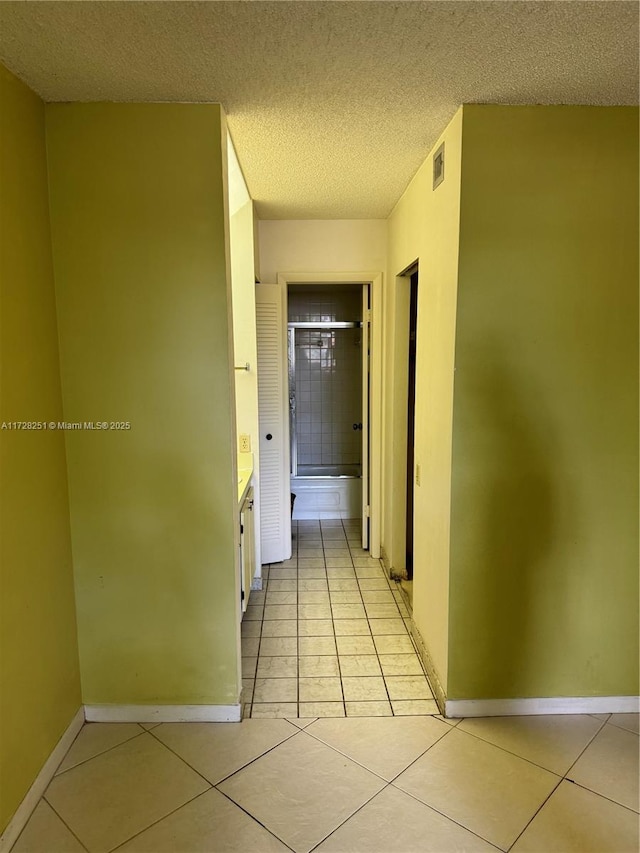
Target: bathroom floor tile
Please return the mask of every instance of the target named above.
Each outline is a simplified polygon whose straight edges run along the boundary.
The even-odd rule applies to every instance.
[[[319,619],[300,619],[298,622],[298,631],[299,639],[310,637],[332,637],[334,632],[332,619],[323,620]]]
[[[399,616],[399,610],[395,602],[388,604],[377,604],[365,603],[366,615],[372,621],[380,619],[388,620],[387,619],[392,620]]]
[[[384,781],[302,731],[288,741],[282,744],[221,784],[221,790],[297,853],[307,853],[384,786]]]
[[[336,592],[345,592],[347,591],[359,593],[358,582],[353,578],[336,577],[330,576],[328,578],[328,586],[331,593]]]
[[[403,620],[398,615],[398,618],[372,618],[370,623],[372,634],[377,636],[390,635],[404,635],[408,637],[407,628]],[[412,651],[415,651],[413,645],[411,647]]]
[[[340,655],[340,671],[342,676],[379,676],[382,674],[377,655]]]
[[[344,703],[335,701],[337,702],[300,702],[299,706],[300,710],[300,714],[309,715],[319,718],[330,718],[345,717]]]
[[[272,592],[271,590],[267,593],[266,602],[266,606],[279,605],[294,605],[298,603],[298,595],[297,591],[286,591]],[[265,613],[265,619],[267,618]]]
[[[246,704],[251,702],[253,697],[253,693],[255,684],[255,678],[242,678],[242,690],[241,701]]]
[[[263,637],[260,646],[260,656],[293,656],[297,655],[297,639],[295,636],[287,637]]]
[[[366,614],[362,604],[344,604],[332,603],[331,608],[334,619],[356,619],[365,618]]]
[[[332,590],[330,594],[330,598],[331,604],[362,604],[362,600],[359,590],[354,590],[350,591]]]
[[[330,605],[329,591],[325,588],[325,590],[300,590],[298,593],[298,601],[300,605],[313,604]]]
[[[300,579],[298,582],[298,587],[299,591],[328,591],[327,579],[323,577],[321,578],[316,578]]]
[[[392,710],[388,700],[384,701],[345,701],[346,717],[375,717],[392,716]]]
[[[320,564],[314,567],[310,566],[302,567],[298,570],[298,581],[299,583],[305,580],[326,580],[327,576],[324,566],[324,561],[321,561],[321,566]]]
[[[639,799],[639,758],[640,740],[637,734],[606,723],[575,764],[567,774],[568,778],[587,788],[637,812],[640,808]]]
[[[438,706],[434,698],[429,700],[392,700],[391,704],[395,716],[435,715],[438,715],[439,711]],[[450,721],[455,725],[458,721]]]
[[[263,703],[253,703],[251,710],[251,719],[263,718],[264,719],[280,719],[295,716],[298,706],[296,702],[267,702]]]
[[[256,605],[248,605],[245,612],[243,619],[246,621],[262,621],[264,613],[264,609],[263,605],[258,606]]]
[[[419,659],[415,653],[413,654],[396,654],[380,655],[380,662],[384,676],[404,675],[424,675],[424,671]]]
[[[567,781],[562,782],[524,831],[511,849],[511,853],[607,853],[636,853],[640,847],[637,815],[621,806]]]
[[[528,762],[450,726],[445,735],[394,781],[395,785],[503,850],[508,849],[559,782],[559,777]],[[442,727],[446,724],[433,721]]]
[[[299,674],[300,678],[311,677],[338,677],[340,673],[338,665],[338,659],[336,655],[311,656],[300,656],[299,665]]]
[[[383,678],[374,676],[363,677],[355,676],[342,676],[342,682],[343,692],[345,701],[367,701],[388,700],[388,697]]]
[[[298,618],[310,620],[317,619],[331,619],[331,608],[328,602],[327,604],[302,604],[298,605]]]
[[[385,676],[385,683],[391,700],[416,699],[434,699],[425,675],[419,676]]]
[[[304,569],[316,569],[321,568],[324,570],[325,563],[323,557],[316,557],[312,558],[300,558],[298,562],[298,568],[301,573],[300,577],[304,576],[301,571]]]
[[[375,654],[375,648],[371,636],[351,635],[345,635],[343,636],[336,636],[336,642],[339,655],[370,655]]]
[[[251,677],[255,677],[256,670],[257,666],[257,656],[245,657],[243,656],[241,660],[242,676],[244,678]]]
[[[297,620],[275,620],[263,623],[262,638],[277,637],[297,637]]]
[[[341,701],[343,697],[341,682],[339,677],[301,677],[299,680],[299,702],[324,702]]]
[[[216,784],[295,733],[297,728],[282,718],[256,723],[249,719],[238,723],[175,723],[161,724],[154,733],[157,738],[210,782]]]
[[[263,853],[289,853],[289,848],[217,790],[212,789],[199,796],[142,833],[119,849],[117,853],[175,853],[179,850],[191,853],[209,853],[213,851],[259,851]]]
[[[263,678],[256,677],[253,701],[254,703],[267,702],[297,702],[298,697],[297,692],[297,681],[295,677]]]
[[[247,637],[242,639],[241,647],[243,656],[248,657],[254,657],[258,655],[258,653],[260,642],[260,637]],[[260,625],[262,623],[256,622],[258,623],[247,623],[250,624],[256,624]]]
[[[340,620],[338,619],[333,622],[336,636],[352,636],[363,635],[370,636],[370,629],[368,619],[352,619]]]
[[[271,606],[267,604],[264,610],[264,621],[277,620],[291,620],[297,618],[297,608],[295,602],[294,604],[282,605],[275,605]]]
[[[93,853],[106,853],[193,798],[208,788],[209,784],[148,732],[55,777],[48,787],[45,795],[48,802],[79,839]]]
[[[247,638],[259,637],[261,633],[261,625],[260,621],[247,621],[249,622],[243,620],[241,628],[241,634],[243,640]]]
[[[274,580],[297,580],[297,568],[294,566],[287,568],[271,568],[269,575],[269,584]]]
[[[269,580],[268,585],[268,592],[274,591],[275,592],[295,592],[298,587],[298,581],[295,579],[291,579],[287,580]]]
[[[365,604],[388,604],[395,605],[396,603],[394,596],[388,588],[384,590],[361,589],[362,598]]]
[[[415,649],[409,636],[404,631],[404,635],[374,635],[374,641],[376,650],[379,655],[398,654],[415,654]]]
[[[259,657],[256,675],[256,678],[262,678],[297,677],[298,659],[296,656],[283,657],[273,656],[268,656],[264,657]]]

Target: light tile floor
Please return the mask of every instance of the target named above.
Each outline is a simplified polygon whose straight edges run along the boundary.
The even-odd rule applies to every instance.
[[[292,522],[292,559],[263,568],[263,590],[252,591],[242,626],[243,671],[243,717],[282,718],[427,715],[439,712],[408,630],[408,612],[400,586],[388,580],[379,560],[361,549],[360,520]]]
[[[88,724],[82,729],[14,847],[13,853],[217,853],[224,851],[260,853],[448,853],[452,851],[511,851],[515,853],[638,853],[638,714],[472,719],[461,722],[430,716],[300,719],[247,719],[237,724]]]
[[[400,591],[388,583],[379,563],[360,550],[358,523],[299,522],[296,526],[292,561],[267,568],[265,590],[253,593],[243,627],[248,718],[237,724],[87,724],[80,732],[13,849],[13,853],[161,853],[288,853],[448,853],[452,851],[510,851],[514,853],[638,853],[638,756],[640,743],[638,714],[487,718],[458,721],[440,718],[406,627],[407,611]]]

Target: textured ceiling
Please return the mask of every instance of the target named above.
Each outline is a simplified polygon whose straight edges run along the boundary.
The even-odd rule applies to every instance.
[[[638,100],[638,4],[634,2],[371,2],[261,2],[123,2],[79,2],[0,2],[0,59],[47,101],[177,101],[222,102],[249,189],[262,218],[385,218],[460,103],[635,104]]]

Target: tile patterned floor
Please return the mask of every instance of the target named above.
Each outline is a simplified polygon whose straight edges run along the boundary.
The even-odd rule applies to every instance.
[[[243,678],[243,717],[289,717],[394,716],[437,714],[438,709],[408,631],[408,611],[400,588],[388,580],[380,562],[361,549],[360,520],[293,522],[293,552],[290,560],[263,568],[263,589],[251,593],[242,628]]]
[[[237,724],[85,724],[14,847],[13,853],[215,853],[234,851],[245,853],[444,853],[459,851],[530,853],[638,853],[638,714],[472,719],[459,722],[431,716],[301,719],[247,719]]]

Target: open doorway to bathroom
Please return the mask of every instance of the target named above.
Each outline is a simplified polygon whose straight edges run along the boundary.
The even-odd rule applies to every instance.
[[[362,547],[368,548],[368,478],[369,438],[368,434],[369,360],[368,327],[369,285],[356,283],[339,284],[290,284],[288,288],[288,370],[290,429],[291,491],[295,498],[293,518],[297,520],[362,519]]]

